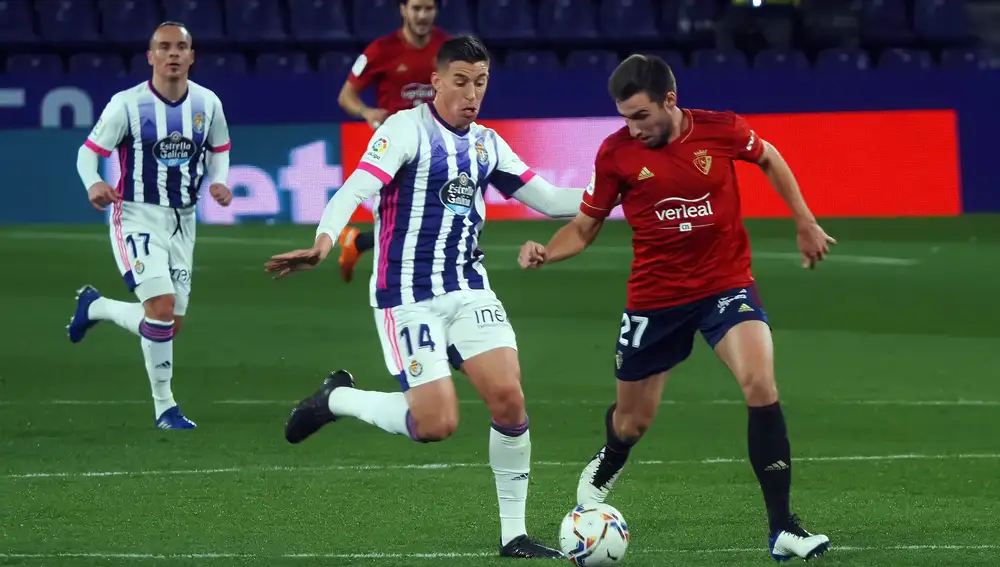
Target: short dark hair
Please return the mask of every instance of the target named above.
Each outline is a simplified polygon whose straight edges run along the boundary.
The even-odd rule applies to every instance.
[[[633,54],[620,63],[610,76],[608,84],[609,94],[617,101],[624,101],[639,93],[645,92],[653,102],[661,102],[665,100],[668,92],[676,92],[676,81],[670,66],[663,60],[657,56],[649,55]]]
[[[192,37],[190,31],[184,23],[177,21],[168,20],[163,22],[156,26],[153,33],[150,37],[150,42],[158,29],[166,27],[177,27],[183,29],[187,34],[190,39]]]
[[[443,67],[457,61],[469,63],[490,62],[490,56],[486,47],[479,39],[472,36],[464,35],[466,36],[455,36],[445,41],[440,47],[436,57],[436,61],[438,68]]]
[[[402,6],[404,6],[408,4],[409,0],[399,0],[399,4]],[[434,0],[434,4],[436,8],[438,5],[439,0]]]

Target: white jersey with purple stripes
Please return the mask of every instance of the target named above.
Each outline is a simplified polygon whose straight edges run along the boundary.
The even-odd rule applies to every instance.
[[[225,152],[231,147],[229,133],[220,98],[212,91],[189,80],[187,94],[177,102],[171,102],[158,93],[149,80],[113,95],[86,141],[86,147],[107,158],[117,148],[121,174],[117,188],[123,201],[186,209],[196,204],[200,185],[205,176],[207,152]]]
[[[534,174],[495,131],[474,123],[462,131],[453,128],[438,116],[432,103],[394,114],[376,132],[358,167],[378,178],[385,185],[378,194],[373,208],[376,242],[371,290],[372,306],[383,309],[422,301],[453,291],[491,289],[478,244],[486,213],[483,193],[489,184],[509,198],[531,180]]]

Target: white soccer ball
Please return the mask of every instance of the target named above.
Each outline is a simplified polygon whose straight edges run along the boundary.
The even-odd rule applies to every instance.
[[[620,512],[609,504],[578,505],[562,521],[559,537],[561,551],[575,564],[584,567],[606,567],[615,565],[621,561],[625,555],[630,539],[628,528]]]

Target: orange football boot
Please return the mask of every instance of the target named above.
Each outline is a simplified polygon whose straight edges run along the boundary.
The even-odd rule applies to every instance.
[[[344,281],[348,283],[352,281],[356,264],[360,256],[360,254],[355,244],[357,237],[360,233],[359,229],[348,225],[339,235],[338,242],[340,249],[339,263],[341,276]]]

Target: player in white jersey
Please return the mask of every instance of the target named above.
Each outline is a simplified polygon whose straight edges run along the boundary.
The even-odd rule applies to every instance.
[[[356,170],[326,206],[313,248],[274,256],[264,267],[281,278],[296,270],[312,269],[327,257],[358,204],[377,193],[375,270],[371,280],[371,302],[387,368],[399,381],[403,392],[385,393],[355,389],[353,376],[342,370],[331,373],[318,392],[302,401],[293,411],[285,430],[287,441],[296,444],[337,418],[350,416],[419,442],[443,441],[455,431],[458,421],[458,402],[449,364],[461,370],[483,397],[491,415],[489,458],[495,477],[501,522],[500,556],[524,558],[561,558],[559,551],[546,547],[526,534],[525,515],[531,448],[515,336],[502,304],[490,288],[478,240],[486,216],[483,192],[490,183],[504,194],[550,216],[575,216],[584,189],[558,189],[533,174],[497,133],[474,122],[488,85],[489,55],[484,45],[474,38],[456,36],[441,46],[432,80],[437,95],[432,103],[393,114],[373,135],[370,146]]]
[[[112,253],[127,286],[140,299],[136,304],[104,298],[93,286],[85,286],[77,292],[77,308],[68,328],[70,340],[78,343],[95,324],[106,319],[139,336],[153,396],[155,424],[159,429],[192,429],[196,424],[182,414],[172,394],[173,338],[180,329],[187,307],[191,286],[196,223],[195,210],[199,188],[207,174],[211,196],[222,206],[229,206],[233,196],[225,183],[228,175],[230,139],[221,101],[212,91],[187,80],[193,57],[191,36],[181,23],[165,22],[154,31],[147,56],[153,71],[152,79],[113,96],[78,154],[77,168],[92,204],[100,210],[112,205],[110,228]],[[103,181],[99,173],[99,156],[109,157],[116,148],[121,171],[116,190]]]

